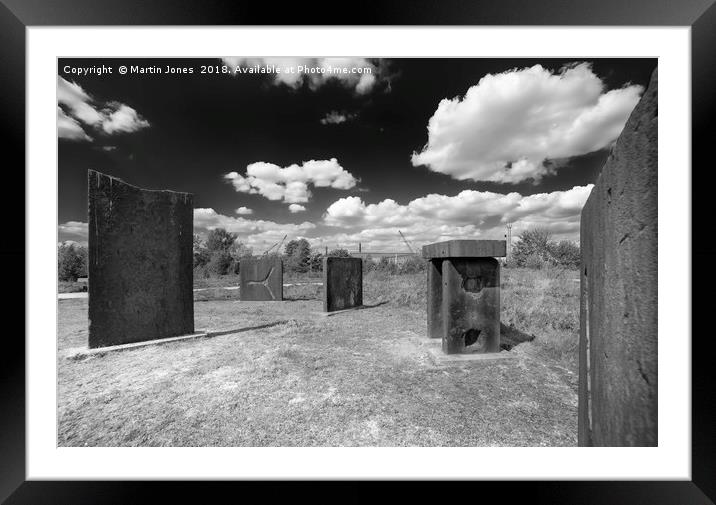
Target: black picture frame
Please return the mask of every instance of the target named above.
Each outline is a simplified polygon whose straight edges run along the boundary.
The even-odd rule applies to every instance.
[[[684,0],[679,2],[644,0],[544,0],[540,2],[520,0],[434,1],[408,0],[354,4],[354,15],[339,18],[329,4],[313,3],[270,5],[264,2],[232,2],[221,0],[122,0],[0,0],[0,95],[5,195],[2,202],[6,216],[16,216],[19,208],[24,209],[25,167],[25,28],[33,26],[152,25],[508,25],[595,26],[691,26],[692,114],[692,167],[692,211],[692,237],[704,237],[712,227],[709,199],[698,193],[708,191],[713,171],[710,150],[716,136],[716,10],[713,0]],[[716,403],[709,326],[705,322],[711,308],[709,286],[716,284],[716,276],[710,266],[716,262],[716,247],[707,240],[692,240],[692,258],[678,258],[700,268],[692,280],[692,481],[479,482],[454,483],[439,490],[416,481],[408,488],[426,498],[446,499],[446,491],[499,492],[501,502],[517,499],[540,503],[680,503],[712,503],[716,498]],[[68,482],[26,481],[25,448],[25,348],[23,332],[7,330],[0,354],[0,499],[10,503],[142,503],[150,501],[218,501],[218,493],[227,492],[236,499],[247,494],[258,484],[225,482]],[[352,501],[365,501],[383,490],[335,482],[326,484],[320,495],[332,500],[342,497]],[[3,265],[26,264],[25,234],[33,231],[13,229],[11,238],[4,239],[0,251]],[[10,316],[25,308],[24,272],[9,267],[5,273],[6,288],[12,290]],[[317,494],[301,482],[288,487],[271,485],[270,497],[290,492],[292,500],[305,493],[315,499]]]

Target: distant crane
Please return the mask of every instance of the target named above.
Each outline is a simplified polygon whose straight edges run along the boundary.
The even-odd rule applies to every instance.
[[[285,235],[281,240],[281,241],[273,245],[263,253],[264,256],[268,255],[271,250],[278,246],[278,250],[280,251],[280,248],[283,243],[287,237],[287,235]]]
[[[412,254],[416,254],[413,248],[407,240],[405,236],[403,235],[402,231],[398,230],[399,233],[406,245]]]

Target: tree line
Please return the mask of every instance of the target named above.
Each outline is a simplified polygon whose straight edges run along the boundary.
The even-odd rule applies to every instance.
[[[221,227],[210,231],[205,239],[195,233],[193,240],[193,263],[195,275],[201,277],[213,277],[231,274],[238,274],[242,258],[253,257],[253,249],[237,240],[238,234],[229,232]],[[579,268],[580,260],[580,250],[578,245],[569,240],[553,241],[548,230],[541,228],[533,228],[522,233],[513,248],[505,266],[510,267],[542,268],[549,266],[557,266],[567,268]],[[280,251],[268,253],[267,256],[280,256],[284,263],[284,270],[289,273],[304,274],[317,274],[321,272],[324,254],[319,251],[313,250],[308,240],[301,238],[289,241],[285,246],[282,254]],[[85,246],[72,242],[65,242],[58,245],[58,278],[62,281],[75,281],[80,277],[87,277],[87,250]],[[375,271],[393,275],[424,272],[426,268],[426,261],[417,255],[408,257],[397,263],[384,257],[377,261],[365,257],[363,263],[364,272]],[[334,249],[327,252],[329,257],[352,257],[347,249]]]
[[[519,240],[515,245],[512,250],[506,266],[533,268],[542,268],[548,266],[554,266],[578,269],[581,261],[581,254],[579,245],[568,240],[556,241],[552,240],[550,232],[544,228],[533,228],[523,232],[519,236]]]

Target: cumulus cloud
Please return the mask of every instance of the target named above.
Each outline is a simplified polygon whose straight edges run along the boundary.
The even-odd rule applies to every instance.
[[[417,247],[433,242],[454,239],[504,239],[506,223],[513,223],[513,237],[534,226],[548,229],[556,239],[578,240],[581,209],[594,185],[572,187],[568,190],[526,195],[513,192],[505,194],[470,190],[463,191],[454,196],[431,194],[400,204],[390,198],[370,205],[355,195],[339,199],[329,206],[320,222],[284,223],[221,214],[210,208],[194,209],[194,232],[204,235],[214,228],[223,228],[238,234],[240,241],[260,252],[278,242],[287,234],[290,238],[307,238],[313,247],[345,247],[355,251],[360,241],[364,251],[408,251],[397,230],[401,230],[410,243]],[[87,241],[87,223],[70,221],[59,225],[60,240]]]
[[[248,165],[245,176],[235,172],[231,172],[224,175],[224,179],[231,183],[237,192],[261,195],[270,200],[288,203],[303,203],[308,202],[311,195],[309,185],[316,187],[329,187],[337,189],[349,189],[355,186],[358,181],[350,173],[340,166],[336,159],[326,160],[312,160],[304,162],[300,165],[294,164],[283,168],[272,163],[258,162]]]
[[[236,214],[243,215],[249,215],[253,214],[253,210],[244,206],[237,208],[235,211]]]
[[[355,196],[341,198],[328,207],[323,219],[325,225],[342,228],[337,234],[324,236],[324,240],[350,244],[361,242],[371,248],[386,248],[390,250],[403,246],[398,233],[400,229],[411,242],[420,245],[437,241],[465,238],[503,239],[506,223],[514,223],[513,232],[514,236],[532,227],[544,227],[551,231],[555,237],[574,240],[578,238],[580,214],[593,185],[573,187],[569,190],[523,196],[515,191],[507,194],[469,190],[465,190],[454,196],[431,194],[411,201],[403,205],[389,199],[373,204],[367,204]]]
[[[57,78],[57,94],[58,104],[64,105],[72,116],[86,124],[93,125],[100,123],[103,118],[101,114],[93,104],[92,106],[93,99],[76,83],[70,82],[59,76]]]
[[[88,235],[88,223],[76,221],[68,221],[58,226],[58,233],[60,241],[75,241],[86,242]]]
[[[117,102],[111,102],[102,112],[104,116],[101,126],[104,132],[108,134],[119,133],[130,133],[149,126],[149,122],[139,116],[136,110],[124,104]]]
[[[92,138],[88,136],[80,124],[77,120],[69,116],[58,106],[57,111],[57,119],[58,137],[71,140],[88,141],[92,142]]]
[[[261,67],[278,68],[280,72],[271,73],[274,84],[287,86],[293,89],[298,89],[305,84],[314,91],[331,81],[337,82],[347,89],[353,90],[356,94],[363,95],[369,93],[381,83],[387,82],[387,71],[384,60],[371,60],[356,57],[334,58],[306,58],[256,57],[252,58],[238,57],[223,57],[223,63],[234,69],[238,67],[249,69],[256,66]],[[234,75],[242,75],[239,71]],[[390,90],[388,85],[385,89]]]
[[[513,183],[532,179],[536,182],[556,168],[549,160],[569,158],[608,147],[615,141],[643,91],[643,86],[629,85],[606,92],[604,84],[586,62],[565,67],[555,74],[539,65],[485,76],[461,98],[442,99],[428,124],[428,141],[420,153],[414,152],[411,159],[413,166],[425,165],[431,170],[449,175],[456,179]]]
[[[125,104],[116,101],[102,102],[92,97],[80,86],[74,82],[70,82],[58,76],[57,96],[58,100],[58,136],[65,139],[91,141],[92,139],[85,131],[82,124],[106,135],[110,135],[118,133],[131,133],[150,126],[149,122],[138,114],[136,110]]]
[[[218,213],[213,208],[196,208],[194,212],[194,232],[204,236],[211,230],[217,228],[223,228],[230,232],[238,233],[238,240],[253,248],[255,252],[261,252],[282,239],[286,234],[293,238],[300,238],[316,228],[315,224],[307,222],[297,224],[287,223],[278,223],[266,220],[254,220],[241,217],[226,216]],[[59,237],[60,241],[73,240],[86,244],[88,233],[88,224],[84,222],[69,221],[58,226]]]
[[[295,213],[302,212],[306,211],[306,207],[302,205],[298,204],[290,204],[288,208],[291,213]]]
[[[331,125],[344,123],[353,119],[357,116],[356,115],[344,112],[335,111],[331,111],[324,116],[320,121],[321,124],[326,125]]]
[[[204,234],[215,228],[223,228],[230,232],[238,233],[238,240],[251,247],[257,252],[267,248],[279,241],[286,235],[295,238],[305,237],[307,233],[316,228],[315,224],[308,222],[297,224],[287,223],[283,224],[265,220],[255,220],[238,217],[227,216],[217,213],[213,208],[196,208],[194,212],[194,232]]]

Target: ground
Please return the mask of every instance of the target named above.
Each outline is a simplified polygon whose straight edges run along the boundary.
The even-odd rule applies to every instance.
[[[536,338],[511,348],[509,359],[444,363],[429,352],[431,343],[426,337],[425,274],[398,276],[365,276],[365,308],[326,317],[321,315],[320,286],[286,281],[285,302],[240,302],[235,289],[216,300],[209,295],[218,288],[195,292],[195,328],[211,330],[215,336],[92,356],[76,357],[75,349],[87,345],[87,299],[59,300],[58,377],[58,445],[70,446],[575,446],[577,430],[577,394],[576,349],[578,325],[578,285],[576,272],[503,270],[502,321],[507,327]]]

